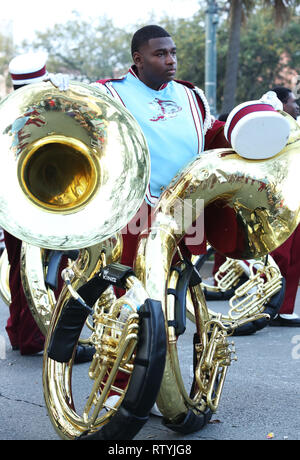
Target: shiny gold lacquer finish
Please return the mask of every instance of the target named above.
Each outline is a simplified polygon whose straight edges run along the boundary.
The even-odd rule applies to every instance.
[[[234,295],[230,298],[229,303],[228,319],[233,321],[244,317],[248,317],[255,314],[263,312],[265,307],[272,297],[282,289],[282,276],[279,268],[270,255],[267,261],[263,260],[251,261],[248,269],[249,277],[247,281],[235,289]],[[221,286],[223,286],[220,274],[223,271],[233,272],[235,271],[231,260],[227,260],[224,265],[221,266],[218,273],[216,274]],[[229,289],[232,286],[228,285]]]
[[[194,188],[199,188],[205,190],[205,228],[208,241],[219,252],[230,258],[249,259],[262,257],[281,245],[295,229],[299,221],[299,196],[297,182],[297,173],[300,162],[299,154],[300,144],[300,129],[295,120],[286,113],[281,112],[289,121],[291,128],[290,137],[285,148],[272,159],[256,161],[243,159],[230,150],[218,151],[211,155],[208,164],[203,166],[199,163],[196,176],[193,180]],[[195,195],[190,186],[187,190],[194,197]],[[210,222],[209,215],[213,216]],[[223,214],[226,207],[227,213]]]
[[[234,286],[240,278],[244,271],[238,260],[226,258],[226,262],[224,262],[218,271],[215,275],[216,286],[216,290],[220,290],[220,291],[224,292]]]
[[[194,369],[196,384],[191,397],[187,395],[179,369],[174,326],[168,325],[168,321],[174,319],[167,293],[170,269],[180,241],[187,229],[182,212],[178,212],[178,204],[188,202],[191,223],[199,219],[203,208],[206,216],[215,215],[215,233],[211,231],[213,226],[205,218],[205,227],[210,244],[222,253],[233,258],[245,259],[262,257],[283,243],[298,225],[300,217],[300,198],[297,186],[300,163],[300,129],[291,117],[285,114],[289,119],[291,126],[291,134],[287,145],[284,150],[271,159],[255,161],[242,159],[231,149],[219,149],[206,152],[185,168],[172,182],[168,188],[162,195],[155,209],[155,218],[148,234],[144,234],[140,239],[135,264],[135,273],[143,283],[150,297],[161,301],[165,315],[169,343],[165,371],[158,400],[158,405],[165,418],[172,422],[182,418],[191,409],[196,413],[207,407],[213,411],[217,408],[232,350],[228,347],[227,336],[231,329],[226,327],[221,320],[221,316],[212,318],[209,314],[203,294],[198,292],[198,297],[193,292],[196,327],[200,342],[195,345],[197,356],[197,364]],[[217,220],[224,206],[229,208],[230,221]],[[231,327],[236,327],[262,316],[256,315],[237,321]],[[197,206],[197,200],[203,200],[203,206]]]
[[[98,88],[80,83],[71,83],[68,90],[61,92],[47,82],[26,86],[13,93],[0,103],[0,139],[1,152],[6,155],[5,166],[0,172],[0,224],[10,233],[26,243],[40,248],[62,250],[81,249],[79,257],[69,270],[73,272],[72,289],[76,290],[104,264],[119,260],[122,250],[119,232],[134,216],[143,201],[150,175],[149,153],[144,136],[137,122],[123,106]],[[54,328],[63,308],[72,292],[64,288],[52,314],[53,300],[44,284],[43,250],[35,250],[33,266],[26,257],[27,248],[23,254],[26,290],[31,308],[43,331],[48,332],[45,350],[43,382],[46,402],[50,416],[60,434],[73,437],[95,425],[95,416],[84,415],[82,419],[75,413],[72,395],[72,360],[67,365],[56,362],[47,357],[47,347]],[[119,362],[114,366],[114,373],[118,366],[131,366],[130,362],[137,339],[138,323],[136,316],[132,317],[133,324],[125,327],[117,325],[115,337],[111,336],[111,323],[117,324],[118,307],[110,309],[111,297],[105,293],[100,301],[105,305],[101,314],[96,309],[90,325],[92,330],[91,339],[97,350],[91,372],[93,379],[97,380],[97,360],[107,345],[113,349],[110,355],[110,365],[114,359]],[[98,397],[96,393],[89,402],[88,413]],[[100,337],[99,344],[95,338],[95,330]],[[105,314],[107,323],[103,327]],[[108,393],[104,391],[105,401]],[[112,409],[108,417],[116,410]]]
[[[59,435],[65,439],[74,439],[86,432],[92,433],[98,430],[110,420],[116,413],[124,397],[134,367],[135,349],[138,341],[139,327],[139,317],[136,304],[131,302],[127,297],[117,299],[109,287],[100,298],[93,310],[92,321],[93,327],[90,342],[95,347],[96,351],[88,371],[88,380],[85,384],[87,397],[81,410],[76,407],[73,395],[74,382],[72,374],[73,359],[68,363],[61,363],[51,360],[45,351],[43,375],[44,396],[50,418]],[[135,294],[139,293],[142,303],[147,298],[147,294],[140,282],[134,277],[129,277],[127,281],[128,293],[131,288]],[[65,303],[64,295],[62,295],[55,310],[51,323],[45,350],[47,348],[51,335]],[[119,316],[121,307],[125,303],[131,305],[132,311],[126,321],[122,322]],[[118,387],[115,381],[116,376],[120,371],[129,378],[125,388]],[[120,396],[118,402],[112,404],[107,400],[112,390]],[[112,259],[108,258],[105,262],[102,257],[103,266]]]
[[[71,286],[65,285],[60,295],[50,319],[44,352],[43,379],[44,396],[50,419],[59,435],[66,439],[74,439],[87,430],[94,431],[98,429],[107,422],[115,414],[120,403],[115,408],[109,406],[106,402],[118,368],[130,374],[132,370],[132,354],[137,342],[138,324],[138,316],[133,314],[128,320],[123,330],[118,318],[120,305],[116,301],[114,293],[109,290],[105,291],[95,306],[92,317],[88,318],[87,325],[89,332],[86,343],[96,348],[96,353],[90,367],[87,377],[86,388],[91,384],[90,394],[80,414],[73,399],[73,377],[72,372],[73,358],[67,363],[60,363],[49,358],[47,352],[49,342],[58,320],[67,302],[77,290],[97,273],[105,265],[120,260],[123,248],[121,234],[116,235],[93,247],[82,249],[77,260],[69,264],[68,268],[63,271],[62,275],[66,281],[70,281]],[[104,407],[108,410],[99,415]],[[81,337],[81,344],[86,340]],[[121,390],[122,397],[125,391]]]
[[[9,232],[23,241],[43,248],[56,249],[77,249],[92,246],[110,237],[122,229],[135,214],[142,202],[148,184],[150,167],[148,148],[141,129],[130,113],[119,103],[95,87],[73,82],[67,91],[59,91],[50,83],[43,82],[26,86],[14,92],[0,103],[0,147],[5,159],[5,167],[0,170],[0,224]]]
[[[213,411],[217,410],[228,368],[231,362],[235,349],[227,342],[227,333],[228,327],[222,323],[220,314],[215,318],[210,317],[200,283],[189,290],[187,298],[187,307],[193,314],[192,320],[195,322],[197,339],[194,346],[196,364],[193,369],[194,379],[191,391],[188,394],[180,369],[180,360],[178,359],[177,340],[173,327],[168,327],[169,349],[169,358],[165,367],[164,383],[175,384],[174,391],[168,393],[166,388],[162,385],[158,400],[158,404],[167,419],[175,421],[187,412],[187,408],[194,410],[196,414],[204,411],[208,408]],[[167,299],[167,316],[169,322],[175,319],[174,304],[174,297],[169,295]],[[179,275],[177,271],[172,271],[167,287],[175,290]],[[183,359],[188,360],[187,355]]]
[[[158,226],[158,219],[151,230],[148,238],[142,238],[139,245],[135,268],[135,272],[145,285],[147,291],[151,297],[161,300],[165,316],[168,341],[167,356],[164,374],[157,402],[159,408],[166,419],[172,423],[176,423],[184,417],[191,408],[196,414],[203,413],[208,409],[215,411],[218,405],[227,372],[227,368],[231,361],[231,355],[234,351],[227,342],[227,328],[221,321],[221,317],[215,318],[210,317],[200,284],[191,289],[198,342],[194,351],[197,355],[197,364],[193,370],[195,382],[191,394],[187,392],[180,368],[180,360],[178,354],[178,344],[174,326],[167,324],[174,320],[174,295],[167,295],[167,290],[176,288],[177,272],[172,273],[169,279],[169,272],[172,260],[176,250],[176,240],[170,231],[174,226],[164,213],[162,217],[162,223]],[[186,360],[192,356],[192,351],[189,355],[182,358]],[[164,223],[168,221],[168,228],[164,228]]]
[[[221,315],[221,321],[228,326],[232,323],[234,326],[236,320],[246,319],[255,315],[263,314],[265,309],[272,297],[280,291],[282,287],[282,275],[278,266],[272,257],[269,254],[267,257],[249,261],[249,266],[243,261],[227,258],[216,273],[214,277],[215,285],[208,284],[204,281],[201,282],[201,287],[209,292],[225,292],[232,289],[234,292],[228,302],[228,312]],[[187,313],[190,320],[195,321],[193,304],[188,296],[187,309]],[[242,275],[246,275],[247,279],[242,285],[238,285]],[[216,317],[218,313],[209,308],[209,313],[212,317]],[[196,264],[199,256],[192,256],[193,263]]]
[[[21,268],[20,270],[22,283],[27,302],[33,316],[42,333],[46,336],[48,331],[52,315],[56,307],[57,299],[54,292],[45,284],[46,274],[46,266],[47,250],[39,248],[33,245],[23,242],[21,254]],[[105,252],[107,259],[113,261],[119,261],[122,251],[122,239],[121,234],[116,234],[106,240],[91,247],[80,249],[78,257],[74,262],[69,261],[69,266],[74,272],[74,277],[72,281],[73,288],[77,289],[92,276],[98,271],[101,266],[101,254]],[[64,299],[65,303],[70,296],[66,288],[63,293]]]
[[[56,301],[55,294],[45,283],[45,265],[44,261],[47,251],[27,243],[23,243],[21,251],[20,272],[23,289],[25,294],[28,306],[41,332],[46,336],[49,327],[51,316],[55,308]]]
[[[279,292],[282,286],[282,277],[279,268],[274,266],[264,266],[263,261],[254,273],[254,264],[250,264],[250,275],[249,280],[235,290],[235,294],[229,301],[230,306],[229,313],[229,317],[233,319],[238,319],[242,316],[246,315],[250,315],[263,310],[264,305],[278,292]]]

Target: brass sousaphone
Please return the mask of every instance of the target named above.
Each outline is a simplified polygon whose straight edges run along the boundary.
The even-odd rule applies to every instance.
[[[64,250],[95,247],[92,258],[98,257],[99,243],[115,236],[139,208],[149,176],[148,152],[143,135],[133,117],[115,101],[111,101],[104,93],[99,100],[99,91],[88,85],[74,83],[68,93],[59,92],[48,82],[18,89],[1,103],[1,149],[6,152],[5,167],[1,171],[1,203],[0,218],[6,230],[23,241],[22,258],[23,283],[29,305],[38,324],[45,335],[56,300],[44,282],[44,261],[47,249]],[[3,271],[2,291],[6,302],[10,301],[6,282],[6,270]],[[121,238],[116,236],[118,242],[117,259],[121,248]]]
[[[42,331],[48,334],[56,299],[50,298],[44,284],[44,250],[67,251],[73,249],[79,250],[75,273],[80,276],[76,288],[99,271],[102,266],[119,260],[122,252],[122,238],[119,232],[136,213],[144,198],[149,179],[150,167],[148,148],[142,132],[134,118],[122,105],[94,87],[73,82],[65,93],[60,92],[49,83],[44,82],[24,87],[9,95],[0,105],[1,150],[6,153],[5,167],[1,172],[0,200],[1,204],[0,220],[5,230],[23,241],[22,257],[25,261],[25,271],[23,275],[24,289],[35,317]],[[155,386],[159,385],[163,369],[164,357],[164,333],[158,320],[161,310],[160,306],[154,311],[149,303],[141,307],[141,316],[135,314],[128,327],[120,326],[109,340],[117,344],[122,341],[123,354],[127,354],[126,365],[131,375],[134,365],[132,361],[136,354],[142,359],[147,358],[149,365],[156,376],[144,386],[141,395],[148,390],[150,408],[143,405],[143,414],[148,412],[156,397]],[[45,343],[45,387],[48,381],[47,368],[52,365],[57,377],[72,369],[73,356],[70,363],[57,362],[47,357],[48,341]],[[149,336],[148,345],[152,348],[159,343],[161,359],[157,364],[153,363],[147,347],[136,345],[141,334]],[[50,394],[45,390],[46,404],[53,395],[57,405],[66,382],[58,389],[58,379]],[[112,321],[117,321],[120,309],[116,307],[112,313]],[[110,366],[117,368],[114,362],[119,356],[116,352],[110,359]],[[138,415],[139,425],[147,419]],[[97,329],[97,321],[93,318],[92,326]],[[143,370],[137,380],[142,384]],[[108,424],[106,415],[100,424]],[[58,412],[53,405],[49,412]],[[64,412],[63,419],[68,420]],[[116,414],[116,409],[109,416]]]
[[[144,285],[150,296],[161,300],[165,314],[168,348],[165,370],[157,402],[159,408],[164,416],[164,423],[173,430],[185,433],[204,425],[209,417],[218,407],[227,369],[231,359],[231,351],[227,339],[235,328],[259,318],[259,314],[228,323],[228,318],[222,319],[222,315],[210,314],[208,310],[197,271],[180,253],[180,243],[187,229],[184,223],[184,213],[178,212],[178,203],[188,203],[193,215],[192,221],[196,222],[204,211],[204,225],[207,238],[214,249],[227,257],[244,260],[261,258],[281,245],[298,226],[300,218],[300,199],[298,181],[298,172],[300,165],[300,127],[289,115],[282,112],[290,124],[290,136],[284,149],[275,156],[267,160],[245,160],[230,149],[218,149],[205,152],[178,174],[161,197],[155,209],[155,218],[150,229],[141,236],[135,262],[135,272]],[[187,391],[187,376],[181,373],[178,357],[178,344],[181,332],[177,326],[183,323],[177,299],[182,291],[186,296],[187,303],[195,321],[193,377],[192,387]],[[177,253],[179,261],[173,266],[173,258]],[[203,206],[197,206],[197,200],[203,200]],[[189,355],[185,353],[182,359],[187,360]],[[184,277],[188,280],[184,286]]]

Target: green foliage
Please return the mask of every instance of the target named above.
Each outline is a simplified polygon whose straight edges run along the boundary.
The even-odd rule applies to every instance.
[[[237,102],[259,98],[263,93],[276,84],[286,84],[286,80],[283,76],[282,72],[286,66],[297,71],[299,74],[300,68],[300,64],[298,51],[300,43],[300,25],[297,17],[292,18],[290,22],[284,26],[278,27],[272,19],[271,12],[267,11],[262,14],[252,16],[247,26],[242,32],[238,79],[237,96]]]
[[[189,19],[170,20],[166,18],[161,22],[162,26],[166,28],[172,36],[177,46],[177,53],[178,65],[177,78],[187,81],[190,81],[200,87],[204,87],[205,61],[205,35],[204,12],[200,11]]]
[[[265,16],[266,12],[270,10],[271,14],[268,19],[275,23],[278,28],[284,27],[296,13],[298,7],[300,3],[299,0],[262,0],[255,2],[252,0],[227,0],[230,8],[228,18],[230,21],[230,27],[225,80],[223,103],[223,110],[228,111],[233,108],[236,103],[238,77],[240,73],[240,68],[239,63],[241,55],[240,50],[242,25],[248,22],[249,19],[253,19],[257,15],[261,15]]]
[[[69,74],[75,79],[82,81],[94,81],[101,78],[110,77],[127,69],[131,62],[130,53],[130,40],[131,34],[114,26],[111,20],[104,17],[97,19],[92,23],[75,18],[63,24],[57,24],[51,29],[36,34],[37,38],[32,44],[24,43],[24,49],[33,48],[45,49],[49,56],[47,67],[50,72],[64,72]]]

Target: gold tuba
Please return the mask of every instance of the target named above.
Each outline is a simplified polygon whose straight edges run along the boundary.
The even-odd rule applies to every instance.
[[[274,259],[269,254],[262,258],[245,261],[243,260],[226,258],[215,274],[213,275],[211,262],[207,266],[208,269],[202,271],[202,267],[214,254],[214,250],[209,246],[205,255],[192,256],[192,261],[199,272],[202,279],[201,286],[205,296],[206,300],[211,301],[221,300],[228,301],[227,308],[222,307],[222,315],[221,320],[228,325],[238,319],[246,318],[261,313],[268,314],[267,318],[260,318],[250,323],[245,324],[240,328],[235,328],[234,335],[248,335],[264,328],[278,313],[283,302],[285,293],[285,280],[281,273],[279,268]],[[187,315],[191,321],[195,320],[193,312],[193,306],[188,301],[187,306]],[[211,316],[217,316],[219,312],[213,311],[210,307],[209,312]],[[202,278],[205,271],[205,278]]]
[[[0,222],[6,230],[23,241],[22,255],[23,283],[29,305],[40,328],[48,336],[45,351],[44,374],[49,369],[54,369],[54,412],[68,382],[72,382],[71,375],[72,364],[56,362],[47,356],[47,345],[51,339],[51,320],[55,324],[58,320],[65,301],[103,266],[119,260],[122,249],[122,239],[119,232],[137,212],[144,198],[149,179],[150,169],[149,153],[143,133],[132,115],[119,103],[111,98],[96,87],[73,82],[67,92],[59,92],[48,82],[23,87],[9,96],[0,105],[1,150],[7,154],[5,168],[1,171],[0,200]],[[130,374],[140,364],[132,364],[136,353],[142,362],[146,357],[153,372],[159,368],[148,352],[145,356],[145,345],[137,346],[141,326],[151,350],[156,343],[160,343],[163,357],[164,333],[157,326],[160,312],[151,305],[147,305],[140,314],[147,313],[144,318],[135,313],[128,319],[129,325],[120,323],[112,336],[109,324],[105,337],[111,345],[123,342],[122,349],[126,356],[119,362],[117,353],[112,356],[104,351],[104,360],[117,370],[114,359]],[[62,293],[62,301],[56,305],[56,300],[45,286],[45,249],[63,250],[80,249],[76,262],[70,269],[74,274],[71,292],[66,287]],[[104,314],[110,314],[110,322],[118,323],[119,307],[114,307],[110,312],[99,303],[94,312],[101,319]],[[155,388],[149,377],[147,389],[141,377],[145,372],[141,363],[142,372],[138,372],[135,381],[141,388],[140,396],[150,387]],[[105,304],[115,298],[112,292],[104,292],[99,301]],[[91,327],[95,336],[101,329],[101,324],[92,321]],[[46,376],[44,386],[47,405],[53,395],[47,392],[48,381]],[[138,413],[133,429],[147,420]],[[62,410],[62,432],[66,432],[67,416]],[[97,355],[95,359],[94,378],[98,381]],[[67,378],[59,387],[59,378],[66,371]],[[87,428],[84,421],[77,434],[85,432]],[[130,393],[126,403],[135,409]],[[106,399],[112,382],[107,383]],[[72,400],[69,387],[67,399]],[[143,413],[150,412],[144,404]],[[112,408],[109,418],[117,412]],[[161,375],[164,360],[160,360]],[[105,415],[101,424],[108,422]],[[142,288],[144,300],[147,296]],[[75,424],[78,419],[75,413]]]
[[[234,328],[241,326],[244,322],[237,321],[228,328],[221,319],[221,315],[210,316],[201,287],[201,280],[192,266],[186,288],[186,295],[193,304],[196,329],[193,348],[194,361],[191,365],[193,380],[191,388],[187,391],[187,376],[181,373],[178,344],[180,337],[178,322],[182,322],[182,309],[175,306],[179,293],[176,289],[190,265],[181,254],[180,243],[188,229],[184,216],[186,202],[190,217],[188,224],[204,218],[205,233],[210,244],[221,253],[230,258],[245,259],[262,257],[281,245],[297,227],[300,219],[300,202],[298,180],[298,173],[300,166],[300,128],[289,115],[282,113],[289,121],[291,128],[289,140],[285,148],[274,157],[267,160],[245,160],[230,149],[218,149],[205,152],[182,171],[172,182],[162,195],[156,207],[151,228],[141,235],[134,267],[136,275],[142,282],[150,297],[160,300],[164,310],[168,344],[165,370],[157,402],[158,406],[164,417],[164,423],[171,429],[184,433],[197,430],[204,425],[218,406],[232,352],[227,339]],[[173,257],[179,254],[179,261],[173,268]],[[196,205],[203,199],[202,206]],[[183,359],[189,359],[186,352]]]
[[[0,220],[7,231],[23,241],[21,260],[21,276],[29,307],[42,333],[46,335],[56,301],[53,291],[45,285],[45,259],[47,255],[47,248],[61,250],[80,249],[78,264],[88,271],[97,268],[95,257],[99,257],[99,244],[107,240],[109,248],[112,241],[117,240],[116,246],[120,249],[121,239],[118,232],[136,212],[142,202],[149,178],[149,156],[144,136],[135,120],[124,107],[94,87],[73,82],[67,92],[60,92],[50,83],[44,82],[27,86],[14,92],[0,103],[1,150],[6,153],[5,168],[1,169],[0,201],[1,205]],[[9,302],[9,288],[4,278],[9,270],[7,261],[3,256],[1,267],[1,292],[6,302]]]

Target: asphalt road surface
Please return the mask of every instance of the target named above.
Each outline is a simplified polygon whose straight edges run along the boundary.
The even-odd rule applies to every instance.
[[[228,371],[219,407],[212,419],[201,431],[188,435],[180,435],[163,426],[160,417],[152,416],[134,440],[170,441],[190,440],[300,440],[300,328],[274,327],[268,326],[253,335],[233,338],[235,344],[238,361],[231,364]],[[12,351],[5,330],[5,326],[8,315],[8,308],[1,300],[0,307],[0,440],[60,440],[49,419],[44,401],[42,385],[42,354],[31,356],[21,356],[18,351]],[[191,379],[191,365],[187,359],[192,342],[193,324],[188,322],[187,332],[180,338],[179,346],[182,360],[183,373],[187,380]],[[75,397],[87,399],[85,385],[81,383],[81,376],[87,374],[88,364],[74,366],[74,373],[78,379]],[[209,306],[215,310],[225,308],[225,302],[210,302]],[[295,312],[300,313],[300,290],[299,288]]]

